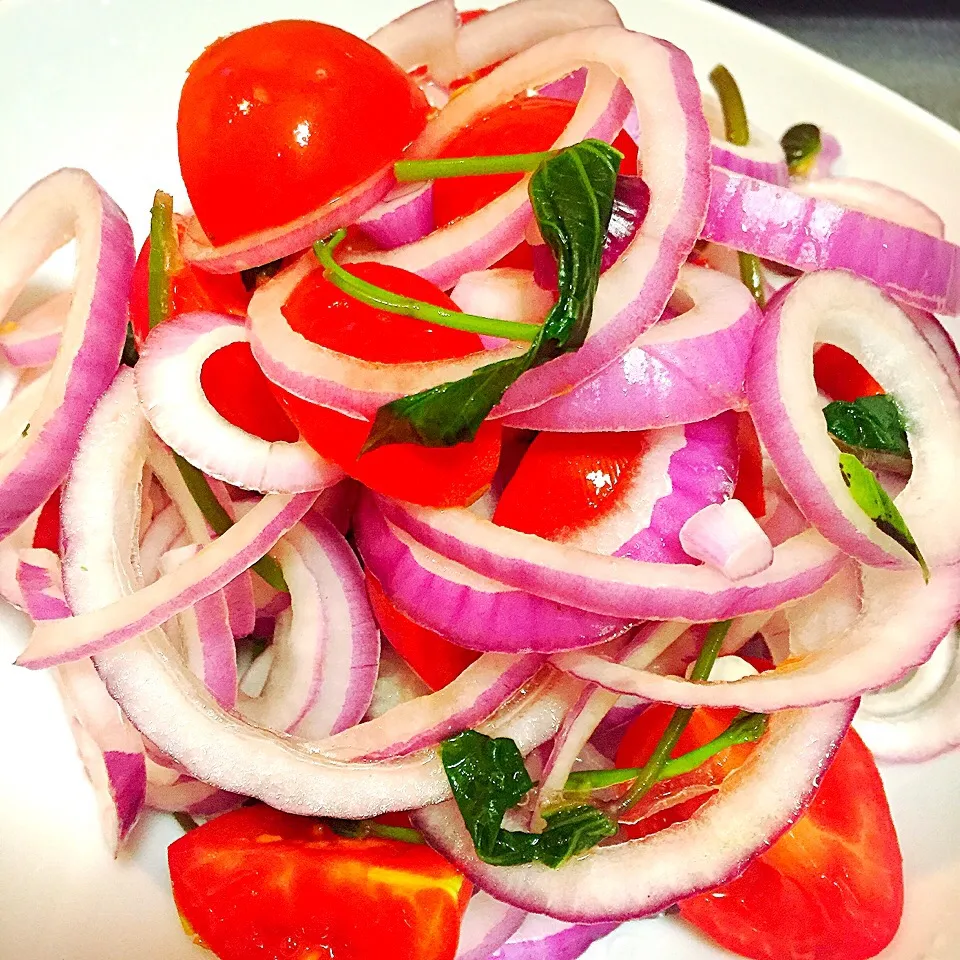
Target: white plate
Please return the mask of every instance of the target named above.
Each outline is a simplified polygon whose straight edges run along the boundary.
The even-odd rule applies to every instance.
[[[37,178],[63,165],[87,167],[128,213],[139,243],[145,233],[154,188],[172,189],[181,207],[186,199],[177,170],[175,130],[176,105],[185,69],[216,36],[268,19],[304,16],[326,20],[365,35],[410,5],[406,0],[221,0],[0,0],[0,212]],[[114,863],[103,850],[92,801],[49,678],[8,667],[23,640],[25,626],[10,610],[0,611],[0,759],[4,776],[0,800],[0,956],[28,960],[198,960],[211,957],[182,935],[169,893],[164,846],[179,833],[172,817],[151,817],[139,830],[134,852]],[[901,98],[761,26],[698,0],[619,0],[626,25],[670,39],[689,52],[702,74],[722,59],[740,80],[752,120],[777,135],[794,122],[813,120],[841,137],[847,172],[884,181],[915,194],[943,215],[954,241],[960,239],[960,134]],[[903,928],[885,958],[955,960],[960,953],[960,813],[960,754],[923,765],[884,771],[907,864],[907,910]],[[670,919],[629,924],[590,951],[591,960],[623,960],[640,956],[656,960],[714,960],[724,955]],[[45,274],[54,283],[63,265],[56,262]]]

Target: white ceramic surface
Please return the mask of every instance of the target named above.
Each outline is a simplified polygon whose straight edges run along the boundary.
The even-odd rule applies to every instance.
[[[404,9],[408,0],[41,0],[0,0],[0,211],[37,178],[64,164],[88,168],[127,211],[139,241],[145,235],[154,188],[172,189],[182,207],[185,198],[176,163],[175,116],[184,71],[203,46],[221,34],[270,18],[307,17],[326,20],[364,35]],[[164,846],[179,833],[171,817],[152,817],[139,828],[133,850],[114,863],[101,844],[94,808],[50,679],[9,666],[23,641],[26,626],[10,609],[0,613],[0,957],[33,960],[195,960],[211,955],[193,946],[181,932],[167,886]],[[670,39],[689,52],[702,75],[722,59],[739,78],[752,120],[775,134],[801,120],[815,121],[842,138],[845,171],[882,180],[915,194],[943,215],[951,238],[960,242],[960,134],[888,91],[758,25],[699,0],[619,0],[626,25]],[[884,770],[904,851],[908,875],[906,920],[895,942],[882,956],[902,960],[956,960],[960,953],[960,845],[960,753],[924,765]],[[660,919],[627,925],[589,951],[589,960],[716,960],[724,955],[673,920]],[[68,262],[62,257],[48,265],[42,280],[56,284]]]

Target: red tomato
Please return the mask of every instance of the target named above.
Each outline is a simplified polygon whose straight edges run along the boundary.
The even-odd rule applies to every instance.
[[[299,433],[276,400],[269,383],[253,356],[248,342],[242,341],[222,347],[210,356],[202,365],[200,379],[204,394],[213,407],[229,422],[267,441],[297,442]]]
[[[752,420],[748,412],[742,412],[737,415],[738,471],[733,497],[742,501],[753,516],[759,518],[765,516],[766,506],[763,479],[763,458],[760,443]]]
[[[306,276],[295,288],[282,309],[290,327],[310,341],[332,350],[373,362],[388,363],[435,360],[464,356],[484,349],[479,335],[374,308],[345,294],[324,277],[323,270],[318,268]],[[350,264],[350,272],[361,279],[397,294],[459,312],[459,308],[448,296],[427,280],[415,274],[393,266],[372,262]]]
[[[420,89],[394,62],[366,42],[335,27],[307,20],[282,20],[255,26],[215,41],[191,66],[181,94],[178,118],[178,143],[182,176],[198,220],[212,243],[221,245],[256,232],[286,224],[331,201],[396,160],[424,128],[430,107]]]
[[[184,264],[182,268],[170,278],[170,302],[172,315],[199,310],[226,313],[243,317],[252,294],[246,290],[238,274],[214,275]],[[150,330],[148,295],[150,240],[148,235],[138,256],[133,275],[128,310],[138,348],[142,345]],[[182,220],[177,217],[178,238],[182,239],[184,229]]]
[[[561,540],[571,533],[600,519],[615,503],[619,483],[639,462],[647,447],[646,434],[636,432],[615,432],[588,434],[542,432],[534,439],[500,497],[493,519],[495,523],[548,539]]]
[[[455,644],[433,631],[421,626],[410,619],[397,608],[386,595],[378,579],[367,569],[366,574],[367,591],[374,614],[382,632],[396,651],[425,683],[434,690],[444,687],[458,676],[480,656],[479,652],[466,649]]]
[[[59,554],[60,526],[60,508],[62,487],[58,487],[45,503],[40,512],[34,534],[32,546],[36,548],[50,549],[53,553]]]
[[[817,387],[833,400],[852,402],[860,397],[879,395],[885,392],[883,388],[860,364],[853,356],[832,344],[821,344],[814,353],[814,375]]]
[[[410,444],[385,446],[359,457],[371,424],[307,402],[274,387],[275,394],[305,440],[322,455],[337,463],[350,475],[376,491],[418,504],[438,506],[462,505],[473,501],[489,486],[499,458],[502,428],[492,420],[482,424],[475,441],[448,448],[431,448]],[[341,293],[317,269],[300,283],[282,309],[291,327],[313,342],[362,359],[383,363],[433,360],[467,355],[482,349],[482,342],[477,335],[378,310]],[[452,310],[458,308],[443,292],[416,274],[381,264],[352,264],[351,272],[381,287]]]
[[[179,912],[201,943],[223,960],[309,960],[320,957],[341,960],[379,960],[388,944],[390,957],[399,960],[451,960],[456,953],[461,919],[472,885],[435,851],[424,845],[373,837],[350,839],[337,836],[320,820],[284,814],[262,805],[241,808],[214,819],[184,835],[169,847],[168,857],[174,897]]]
[[[872,755],[852,728],[846,735],[811,804],[794,826],[753,862],[739,878],[679,903],[681,915],[726,949],[755,960],[867,960],[888,945],[899,925],[903,903],[902,859],[883,786]],[[690,817],[728,773],[740,766],[754,747],[746,744],[733,747],[691,774],[659,784],[632,815],[654,810],[654,815],[624,828],[629,836],[642,836]],[[660,704],[645,711],[628,732],[617,754],[617,766],[639,766],[648,758],[673,709]],[[674,756],[707,742],[726,727],[737,711],[700,709],[696,710]]]

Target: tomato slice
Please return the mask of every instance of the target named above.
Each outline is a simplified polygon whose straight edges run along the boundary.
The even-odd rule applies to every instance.
[[[764,517],[766,510],[765,493],[763,479],[763,457],[759,439],[749,412],[737,413],[738,474],[733,497],[742,501],[753,516],[757,518]]]
[[[333,26],[306,20],[281,20],[255,26],[215,41],[190,67],[180,98],[177,128],[181,172],[196,215],[210,241],[218,245],[296,220],[368,179],[396,159],[423,130],[430,108],[421,90],[393,61],[368,43]]]
[[[884,389],[862,366],[853,356],[832,344],[821,344],[814,353],[814,376],[818,388],[833,400],[852,402],[860,397],[884,394]]]
[[[199,940],[222,960],[320,960],[381,960],[387,944],[389,956],[401,960],[451,960],[456,953],[460,922],[472,889],[470,883],[435,851],[424,845],[374,837],[351,839],[338,836],[322,821],[282,813],[262,805],[244,807],[216,818],[182,836],[169,847],[168,856],[174,898],[181,916]]]
[[[643,432],[614,432],[587,434],[542,432],[534,439],[500,497],[493,519],[497,524],[552,540],[564,540],[603,518],[616,504],[619,485],[639,463],[648,445]]]
[[[366,586],[372,609],[382,632],[396,651],[425,683],[434,690],[444,687],[461,674],[463,670],[479,657],[481,653],[458,646],[437,633],[417,624],[400,611],[385,594],[379,580],[367,569],[366,574]]]
[[[60,510],[62,487],[58,487],[45,503],[39,514],[32,543],[32,547],[47,549],[59,555],[60,547]]]
[[[864,960],[874,956],[890,942],[899,926],[903,903],[902,859],[883,786],[872,755],[852,728],[846,735],[805,814],[737,879],[679,903],[681,915],[726,949],[755,960]],[[690,774],[658,784],[632,813],[640,821],[623,826],[628,836],[643,836],[688,818],[705,802],[727,774],[741,765],[753,749],[752,743],[733,746]],[[619,767],[636,767],[646,761],[674,709],[659,704],[646,710],[627,731],[616,758]],[[698,708],[673,755],[702,745],[724,730],[737,711]]]
[[[185,264],[171,279],[170,303],[172,315],[194,311],[209,311],[245,317],[251,294],[244,286],[238,274],[213,275]],[[148,295],[150,240],[148,235],[139,253],[133,274],[128,313],[138,347],[141,347],[150,330]],[[176,217],[178,239],[182,240],[184,229],[182,218]]]

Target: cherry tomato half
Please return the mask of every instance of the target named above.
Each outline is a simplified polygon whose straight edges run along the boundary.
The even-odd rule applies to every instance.
[[[295,220],[346,192],[398,158],[424,128],[430,106],[416,84],[388,57],[364,41],[335,27],[307,20],[281,20],[255,26],[223,38],[210,45],[191,66],[181,94],[178,118],[178,145],[182,176],[197,217],[211,243],[219,245]]]
[[[681,915],[726,949],[754,960],[864,960],[873,957],[891,941],[899,925],[903,904],[902,859],[883,786],[872,755],[852,728],[846,735],[805,814],[737,879],[679,903]],[[690,774],[657,785],[632,814],[644,818],[624,827],[628,836],[643,836],[690,817],[727,775],[741,765],[753,749],[753,744],[733,746]],[[617,755],[617,766],[634,767],[645,762],[674,710],[660,704],[645,711],[626,734]],[[737,711],[697,709],[674,755],[701,745],[723,731]],[[643,815],[656,807],[661,808],[651,816]]]
[[[222,960],[335,958],[339,960],[378,960],[386,954],[398,960],[452,960],[456,952],[460,923],[472,885],[435,851],[425,845],[375,837],[356,839],[340,837],[319,820],[282,813],[262,805],[241,808],[216,818],[182,836],[169,847],[168,856],[173,892],[179,912],[199,940]]]
[[[466,649],[453,643],[437,633],[417,624],[399,610],[386,595],[378,579],[367,569],[366,574],[366,586],[372,609],[382,632],[396,651],[423,681],[434,691],[444,687],[457,677],[480,656],[479,652]]]

